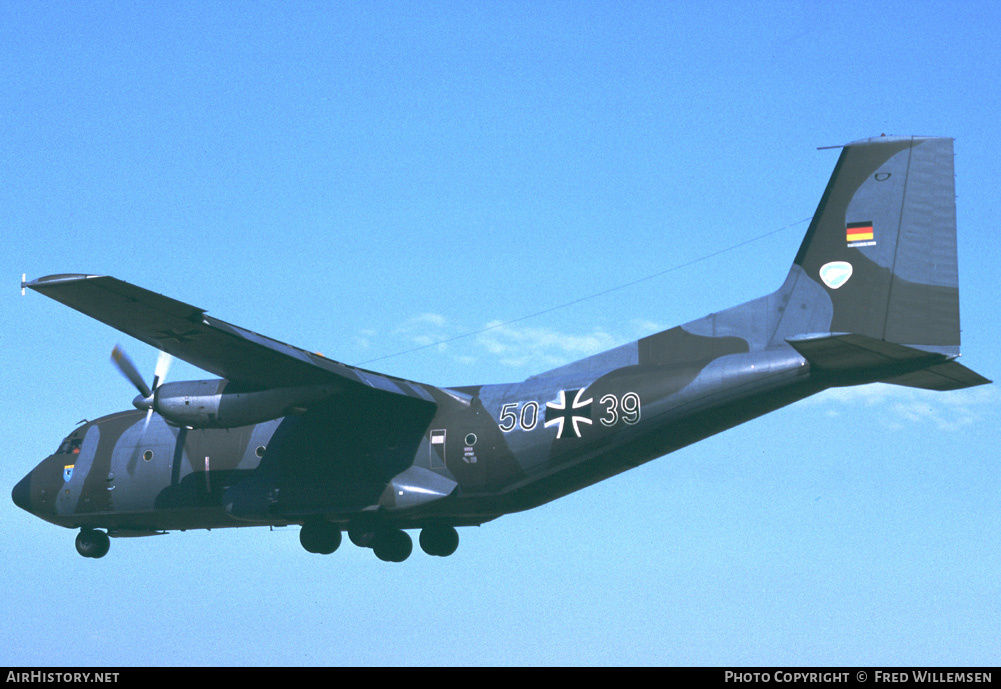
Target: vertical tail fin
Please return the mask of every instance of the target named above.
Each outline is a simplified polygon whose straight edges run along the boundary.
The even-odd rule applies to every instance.
[[[953,142],[948,138],[880,137],[846,145],[795,260],[809,278],[821,284],[834,306],[830,331],[854,333],[899,344],[914,345],[957,356],[960,345]]]
[[[858,346],[869,352],[862,359],[902,361],[921,354],[938,355],[938,366],[948,366],[947,374],[962,367],[950,361],[959,355],[960,340],[953,147],[952,139],[923,137],[878,137],[845,145],[783,289],[787,301],[775,336],[791,342],[814,366],[858,358]],[[924,380],[927,376],[913,374],[886,381],[927,388],[943,383]],[[960,375],[968,385],[988,381],[970,372]],[[822,344],[820,332],[843,334]],[[844,347],[856,348],[851,355]]]

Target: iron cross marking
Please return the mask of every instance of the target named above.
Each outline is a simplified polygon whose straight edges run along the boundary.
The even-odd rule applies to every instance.
[[[180,343],[192,340],[200,336],[200,332],[196,330],[190,330],[186,332],[179,332],[172,329],[169,329],[158,332],[153,338],[161,342],[167,342],[174,340]]]
[[[572,391],[559,391],[558,400],[546,403],[545,428],[557,423],[557,439],[561,439],[568,420],[577,438],[581,437],[579,423],[592,424],[591,416],[592,398],[581,400],[584,388]],[[574,395],[572,404],[568,407],[567,399],[570,394]]]

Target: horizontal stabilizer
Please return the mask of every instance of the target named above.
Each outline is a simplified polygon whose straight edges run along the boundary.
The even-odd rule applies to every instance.
[[[909,374],[886,380],[884,382],[897,385],[939,391],[951,391],[991,383],[991,381],[955,361],[952,361]]]
[[[832,385],[852,385],[873,382],[881,382],[935,390],[954,390],[991,382],[954,361],[948,355],[884,341],[853,333],[821,333],[788,338],[787,342],[806,359],[818,374],[830,376]]]

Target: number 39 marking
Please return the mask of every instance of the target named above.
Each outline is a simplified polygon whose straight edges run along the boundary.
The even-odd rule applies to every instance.
[[[604,427],[611,427],[617,424],[620,420],[627,425],[636,425],[641,419],[641,401],[639,395],[634,392],[628,392],[619,397],[613,394],[607,394],[600,399],[600,404],[605,406],[604,413],[599,420]],[[498,426],[505,434],[519,428],[524,431],[531,431],[537,426],[540,416],[540,404],[536,401],[530,401],[523,403],[511,403],[503,405],[500,411]]]
[[[633,391],[624,394],[619,398],[612,394],[607,394],[600,399],[600,404],[605,405],[605,413],[599,420],[606,427],[614,426],[620,419],[628,425],[634,425],[640,421],[641,415],[641,403],[639,395]]]

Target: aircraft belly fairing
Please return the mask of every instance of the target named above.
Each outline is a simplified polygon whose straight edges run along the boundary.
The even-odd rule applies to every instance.
[[[771,294],[512,384],[438,388],[345,365],[210,317],[203,310],[112,278],[79,274],[51,276],[22,284],[220,377],[216,380],[164,383],[160,365],[150,387],[117,348],[114,362],[140,393],[133,403],[140,410],[105,417],[81,426],[12,490],[14,502],[39,517],[80,531],[76,548],[89,558],[108,552],[108,536],[149,535],[177,529],[297,523],[303,548],[312,553],[333,553],[346,530],[351,541],[389,562],[406,560],[414,545],[404,529],[421,528],[420,547],[430,555],[447,556],[459,546],[455,527],[478,524],[544,503],[833,386],[886,383],[949,391],[990,382],[955,361],[960,348],[952,139],[922,137],[883,137],[846,144],[784,283]]]

